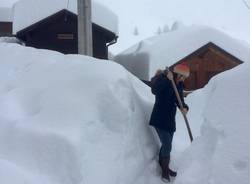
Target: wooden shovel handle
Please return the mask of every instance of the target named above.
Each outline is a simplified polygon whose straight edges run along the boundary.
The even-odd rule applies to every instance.
[[[173,79],[171,79],[171,82],[177,98],[181,112],[184,118],[185,122],[188,132],[190,139],[191,143],[193,140],[193,138],[190,126],[188,120],[186,116],[187,115],[183,113],[183,110],[184,108],[180,97],[175,83]]]

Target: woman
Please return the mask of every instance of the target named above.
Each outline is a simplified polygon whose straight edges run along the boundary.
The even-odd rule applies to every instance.
[[[172,148],[172,142],[174,133],[176,130],[176,124],[175,120],[176,112],[176,106],[180,107],[179,106],[177,98],[171,82],[171,80],[174,80],[178,90],[184,108],[182,113],[187,113],[188,107],[184,102],[183,94],[184,80],[188,77],[190,72],[188,66],[183,64],[179,64],[174,67],[173,72],[166,70],[159,72],[152,78],[151,83],[152,81],[151,88],[152,92],[155,96],[155,102],[153,110],[150,121],[150,125],[154,127],[162,143],[159,155],[159,163],[162,169],[162,179],[166,182],[170,182],[170,176],[176,177],[177,173],[169,168],[170,157],[170,153]]]

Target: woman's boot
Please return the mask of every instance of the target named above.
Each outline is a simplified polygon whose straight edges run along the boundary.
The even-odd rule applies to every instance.
[[[160,158],[159,163],[160,161],[160,165],[162,169],[162,180],[165,182],[170,182],[169,169],[169,158],[167,157],[162,157],[164,158]]]
[[[177,172],[170,169],[168,165],[169,175],[172,177],[176,177],[177,176]],[[162,162],[162,160],[161,156],[159,159],[159,163],[162,168],[161,164]],[[169,164],[170,162],[170,155],[169,157],[165,157],[169,159]]]

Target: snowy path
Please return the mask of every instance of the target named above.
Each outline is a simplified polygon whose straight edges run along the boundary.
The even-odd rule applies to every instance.
[[[5,184],[40,184],[44,183],[53,184],[80,184],[84,183],[121,184],[163,184],[160,178],[159,164],[156,158],[159,141],[148,124],[153,103],[153,97],[149,89],[140,81],[119,65],[112,62],[105,62],[88,57],[73,55],[64,55],[52,51],[35,49],[14,44],[0,43],[0,156],[0,172],[1,182]],[[189,122],[195,138],[191,145],[183,118],[177,113],[177,131],[174,137],[172,155],[171,168],[178,171],[178,175],[173,184],[249,184],[250,178],[250,150],[249,137],[250,127],[249,116],[250,82],[250,66],[247,62],[238,67],[215,77],[203,90],[197,91],[189,96],[186,101],[190,108],[188,115]]]

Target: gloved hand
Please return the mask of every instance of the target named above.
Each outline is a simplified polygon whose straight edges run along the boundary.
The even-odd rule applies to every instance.
[[[168,71],[167,75],[166,75],[169,80],[173,80],[173,73],[170,71]]]

